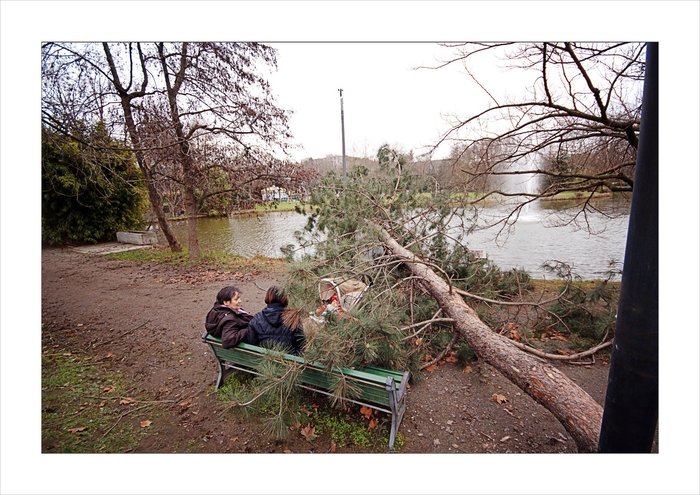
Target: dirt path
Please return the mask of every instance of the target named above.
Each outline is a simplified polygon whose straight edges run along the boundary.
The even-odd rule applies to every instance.
[[[265,289],[273,283],[283,283],[285,274],[281,271],[223,273],[219,272],[191,272],[173,267],[117,261],[64,249],[45,249],[42,253],[42,340],[44,347],[58,345],[74,354],[90,356],[116,371],[150,400],[163,401],[163,413],[134,451],[142,452],[328,452],[329,440],[321,437],[311,443],[294,431],[285,442],[275,441],[262,434],[258,418],[247,418],[231,409],[224,413],[225,404],[211,394],[218,369],[209,351],[199,340],[205,315],[221,286],[230,284],[237,285],[242,291],[243,306],[251,312],[260,310]],[[545,410],[490,367],[476,363],[465,369],[454,364],[444,364],[411,385],[407,401],[407,411],[400,429],[406,442],[400,452],[576,452],[575,445],[562,426]],[[604,362],[590,366],[562,365],[562,370],[602,404],[609,370]],[[61,452],[61,446],[44,443],[43,452]],[[351,446],[338,448],[336,452],[359,452],[365,450]],[[503,396],[506,402],[498,403],[492,399],[495,393]]]

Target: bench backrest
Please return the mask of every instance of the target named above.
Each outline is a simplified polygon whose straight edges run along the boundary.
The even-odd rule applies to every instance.
[[[339,376],[343,376],[351,382],[359,392],[358,396],[348,398],[356,398],[375,404],[388,407],[390,399],[386,389],[389,377],[394,388],[398,392],[402,384],[408,378],[406,373],[374,367],[369,367],[357,369],[343,368],[329,368],[320,363],[310,363],[306,361],[302,357],[290,354],[280,354],[285,361],[305,366],[298,378],[299,382],[306,385],[328,391],[332,391]],[[278,354],[280,353],[262,347],[244,343],[239,343],[234,348],[224,349],[221,345],[221,340],[206,334],[202,340],[210,345],[218,359],[245,367],[254,371],[267,353]]]

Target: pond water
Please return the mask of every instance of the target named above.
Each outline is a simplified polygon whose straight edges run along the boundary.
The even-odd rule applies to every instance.
[[[595,204],[599,211],[588,214],[565,226],[553,226],[562,221],[564,208],[572,205],[561,202],[535,205],[523,212],[508,236],[500,236],[497,240],[493,229],[476,231],[468,236],[465,242],[470,249],[481,250],[502,269],[517,267],[525,269],[535,278],[555,278],[540,267],[546,260],[557,260],[571,264],[575,273],[585,279],[599,278],[606,271],[611,260],[618,262],[620,270],[624,255],[629,215],[629,203],[609,200]],[[236,215],[226,218],[203,218],[198,220],[199,245],[204,249],[216,249],[247,256],[258,254],[273,257],[282,257],[281,247],[294,242],[294,232],[303,228],[307,218],[295,212],[275,212],[255,214]],[[184,246],[187,242],[187,222],[173,222],[173,227],[176,235]],[[480,220],[486,223],[503,212],[502,208],[493,207],[480,210]],[[586,223],[596,234],[590,235]]]
[[[624,256],[629,218],[629,203],[608,203],[597,204],[599,211],[579,217],[567,223],[573,217],[562,209],[567,205],[553,203],[546,207],[540,205],[523,212],[508,235],[504,234],[495,239],[494,229],[474,231],[467,239],[467,245],[473,249],[483,249],[489,258],[503,269],[514,267],[522,268],[537,278],[555,278],[541,267],[544,262],[554,260],[570,264],[574,273],[585,279],[601,278],[612,265],[621,271]],[[480,215],[492,219],[497,216],[499,209],[495,207]]]

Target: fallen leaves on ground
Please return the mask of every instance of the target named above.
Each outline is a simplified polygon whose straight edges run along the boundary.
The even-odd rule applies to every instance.
[[[373,413],[373,410],[370,408],[366,406],[362,406],[360,409],[360,413],[366,418],[364,419],[370,419]]]
[[[86,427],[73,427],[75,428],[70,428],[67,430],[71,433],[78,433],[86,430],[88,428]]]
[[[300,434],[308,441],[312,441],[317,438],[317,437],[315,433],[315,427],[309,424],[300,430]]]
[[[430,373],[434,372],[437,368],[437,367],[436,363],[425,368],[424,371],[430,372]]]
[[[103,393],[109,393],[113,391],[115,387],[112,385],[111,385],[104,387],[102,390]]]
[[[335,453],[337,448],[337,446],[335,442],[331,442],[330,446],[328,450],[329,453]]]
[[[462,372],[465,373],[470,373],[474,370],[473,369],[471,366],[467,365],[463,368]]]
[[[512,340],[519,342],[521,341],[522,337],[519,328],[519,326],[515,323],[510,322],[506,324],[505,329],[506,329],[508,333],[508,337]]]
[[[368,427],[370,430],[375,429],[379,422],[380,421],[376,418],[372,418],[369,422]]]
[[[550,330],[543,332],[540,337],[540,341],[551,340],[556,340],[564,342],[568,342],[569,338],[565,335],[555,330]]]
[[[188,399],[184,400],[177,404],[179,406],[184,409],[191,407],[193,402],[191,397]]]
[[[491,399],[499,404],[502,404],[507,402],[507,398],[504,396],[500,394],[493,394]]]
[[[126,398],[121,399],[119,403],[121,405],[125,405],[134,403],[135,401],[134,399],[130,397],[126,397]]]
[[[145,428],[149,427],[152,423],[152,421],[147,419],[146,420],[142,420],[140,423],[141,428]]]

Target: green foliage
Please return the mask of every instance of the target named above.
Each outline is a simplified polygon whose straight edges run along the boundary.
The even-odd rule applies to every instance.
[[[147,205],[147,197],[140,173],[130,152],[105,149],[119,147],[119,143],[109,136],[103,124],[99,123],[94,128],[76,131],[77,137],[84,142],[90,142],[92,147],[42,128],[42,241],[50,245],[81,243],[93,243],[115,239],[116,231],[136,229],[142,226]]]
[[[575,283],[570,285],[565,296],[559,299],[549,310],[560,319],[555,322],[555,327],[562,332],[576,337],[581,340],[583,344],[599,344],[605,337],[613,335],[615,327],[615,314],[617,306],[617,293],[610,285],[608,280],[601,280],[588,284]]]
[[[401,167],[412,160],[412,154],[404,154],[392,148],[387,144],[383,144],[377,151],[377,160],[381,168],[382,167]]]
[[[621,273],[617,268],[617,263],[611,261],[609,269],[602,279],[590,281],[580,281],[568,264],[560,262],[544,263],[543,268],[557,276],[560,281],[550,281],[550,291],[561,295],[548,308],[550,316],[538,322],[534,327],[536,331],[544,332],[555,330],[567,336],[574,348],[583,349],[600,343],[607,338],[612,338],[614,334],[620,283],[612,280]]]
[[[451,279],[453,284],[459,288],[486,298],[508,300],[532,289],[531,278],[529,274],[522,269],[514,268],[510,270],[502,270],[490,260],[477,258],[473,253],[460,244],[450,247],[446,243],[443,235],[436,235],[429,245],[430,259]]]
[[[300,201],[271,201],[273,202],[261,203],[255,205],[255,211],[265,212],[274,211],[280,212],[293,211],[299,211],[300,205]]]
[[[289,405],[285,414],[279,414],[279,401],[273,400],[265,394],[250,402],[268,381],[233,372],[217,392],[220,399],[233,404],[247,404],[242,410],[246,415],[260,418],[265,431],[276,438],[282,439],[287,437],[291,429],[298,429],[307,425],[315,427],[316,436],[326,435],[339,447],[355,446],[373,451],[386,452],[388,445],[390,418],[380,413],[377,417],[378,421],[375,427],[370,429],[367,422],[358,414],[352,414],[351,410],[357,412],[358,406],[343,407],[339,404],[308,404],[318,395],[305,391],[300,391],[296,394],[288,397]],[[400,450],[406,440],[399,432],[395,442],[395,449]],[[278,394],[280,389],[270,389],[270,396]]]
[[[544,169],[556,175],[543,175],[541,181],[544,188],[556,187],[559,184],[565,184],[570,182],[571,178],[565,176],[568,174],[572,174],[574,171],[571,157],[566,148],[558,148],[555,152],[546,157],[544,163]]]
[[[341,411],[320,407],[312,409],[313,413],[307,420],[315,426],[317,434],[321,435],[325,434],[329,435],[331,441],[339,447],[355,446],[385,453],[388,448],[388,443],[390,419],[382,416],[375,428],[369,429],[366,421]],[[395,441],[394,450],[400,450],[404,443],[404,437],[399,433]]]
[[[329,173],[313,192],[307,228],[298,234],[299,243],[314,242],[315,257],[305,257],[291,265],[287,292],[294,306],[312,314],[323,304],[319,298],[319,283],[321,278],[372,280],[372,285],[360,304],[336,317],[330,314],[320,326],[311,317],[303,321],[307,342],[304,354],[305,360],[339,368],[353,368],[371,366],[410,371],[416,380],[420,378],[420,365],[444,350],[454,340],[451,323],[431,321],[439,315],[440,309],[404,264],[387,253],[381,241],[380,229],[387,232],[455,286],[482,298],[509,301],[523,298],[533,287],[533,280],[521,269],[501,270],[487,259],[479,259],[465,246],[474,218],[455,208],[455,197],[436,188],[431,190],[431,183],[410,171],[410,165],[398,163],[396,167],[385,166],[371,174],[366,168],[356,167],[344,179]],[[271,431],[281,434],[285,424],[291,424],[292,409],[279,402],[279,397],[293,398],[292,390],[282,387],[282,370],[261,373],[268,378],[255,379],[249,392],[274,415],[267,423]],[[476,303],[477,314],[493,329],[503,328],[511,316],[505,307]],[[353,396],[352,387],[340,376],[332,391],[334,403]],[[473,352],[463,341],[453,344],[457,357],[465,361],[474,358]],[[568,307],[564,320],[569,321],[577,316]]]
[[[311,204],[315,209],[309,220],[311,233],[324,232],[326,241],[315,241],[317,260],[305,259],[292,270],[288,290],[293,299],[311,311],[319,305],[318,282],[321,277],[335,276],[352,278],[371,277],[374,283],[363,304],[347,317],[329,321],[314,335],[305,356],[328,365],[352,367],[371,365],[396,369],[407,369],[417,376],[422,355],[439,353],[451,339],[451,325],[442,323],[429,324],[423,329],[409,328],[412,323],[431,320],[440,308],[410,277],[408,269],[386,257],[375,230],[380,225],[402,244],[407,245],[449,279],[454,286],[489,298],[512,299],[531,289],[530,277],[523,270],[502,271],[490,261],[478,258],[463,245],[470,232],[470,225],[456,234],[452,223],[455,216],[455,195],[434,189],[425,177],[411,173],[410,166],[398,161],[399,167],[391,167],[393,154],[390,149],[382,149],[386,159],[380,172],[372,174],[360,167],[352,169],[345,180],[328,174],[312,195]],[[462,209],[460,215],[471,221]]]
[[[296,393],[295,385],[299,374],[302,370],[302,365],[292,366],[282,360],[283,349],[279,348],[264,355],[256,370],[259,375],[246,382],[228,379],[225,384],[218,392],[219,396],[224,400],[230,402],[234,405],[241,406],[246,414],[254,414],[263,417],[263,432],[279,439],[286,438],[290,426],[297,422],[299,413],[299,397]]]

